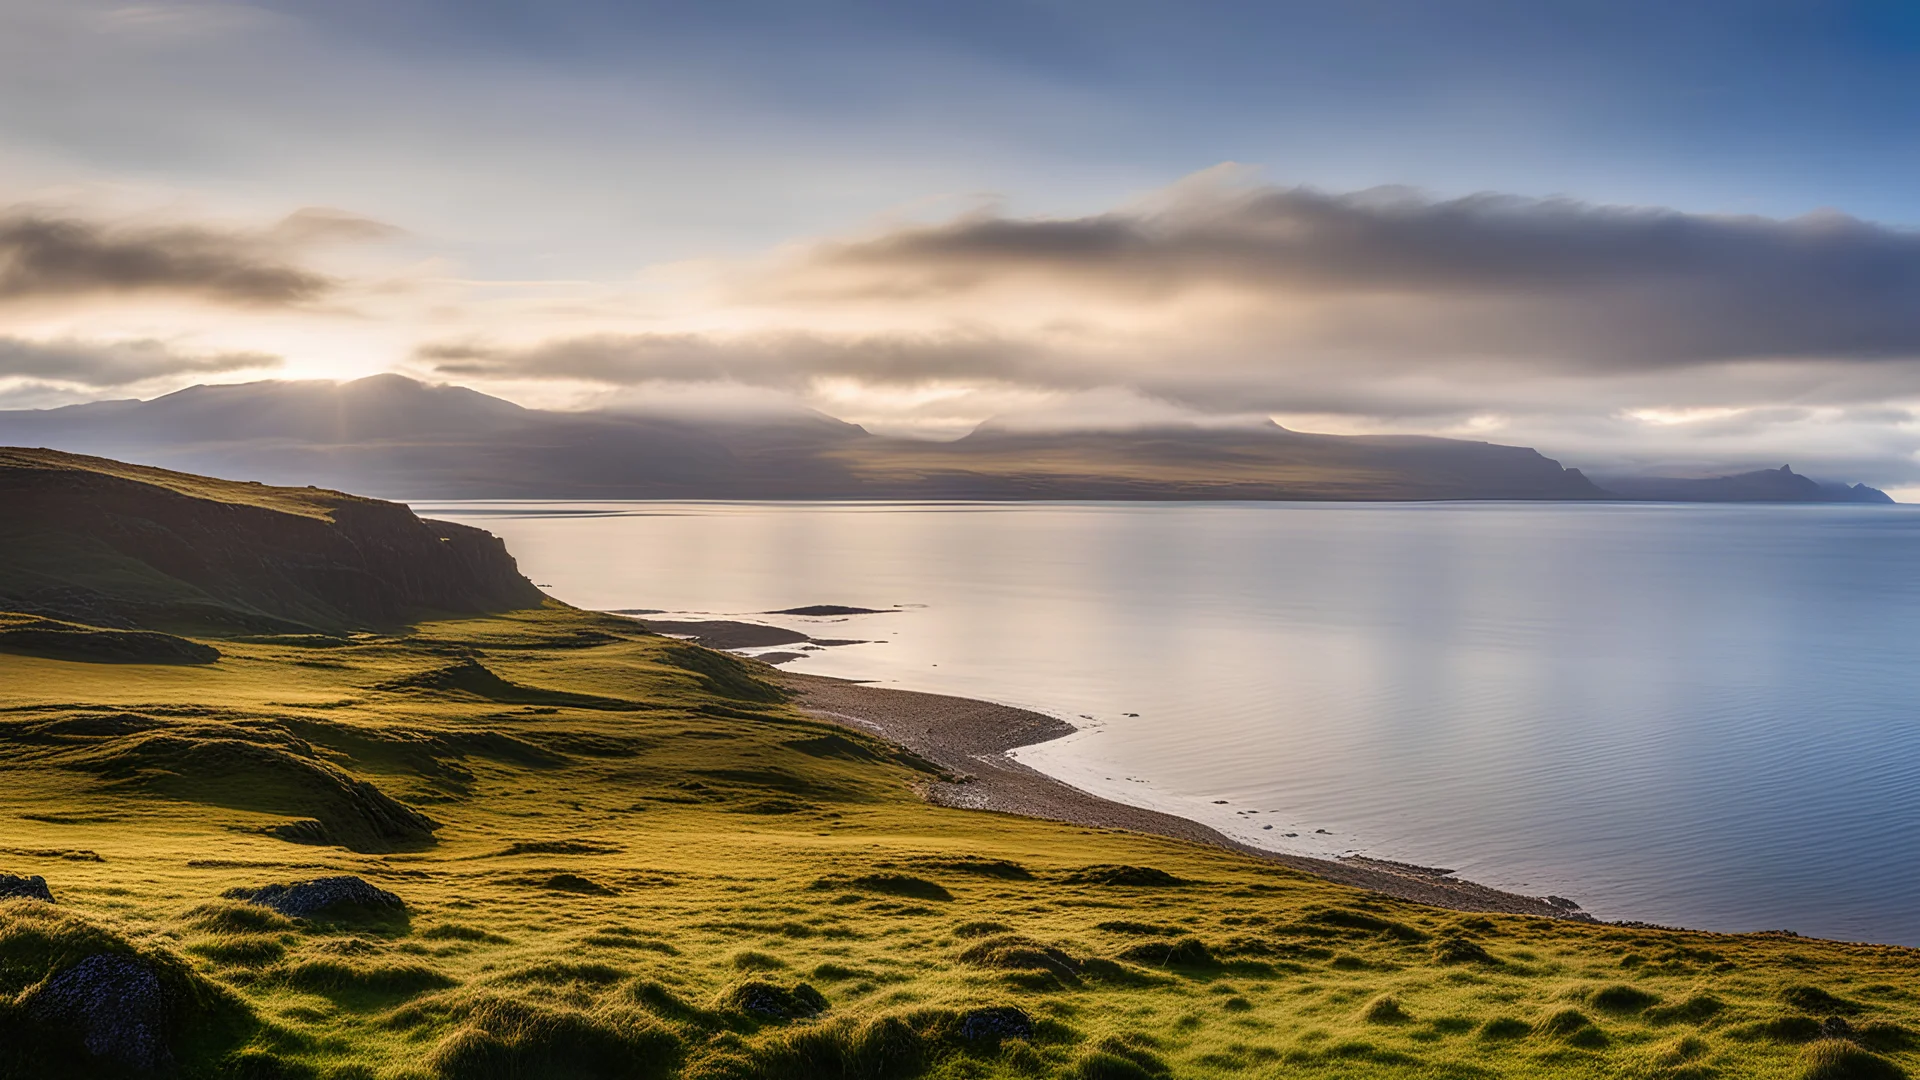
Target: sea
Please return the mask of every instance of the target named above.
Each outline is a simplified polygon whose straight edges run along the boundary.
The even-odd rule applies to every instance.
[[[1072,721],[1076,734],[1015,752],[1027,764],[1105,798],[1181,813],[1254,845],[1318,856],[1355,854],[1442,867],[1496,888],[1573,898],[1594,916],[1726,931],[1785,930],[1826,937],[1920,946],[1920,507],[1496,503],[421,503],[416,511],[493,530],[549,593],[577,606],[768,622],[851,643],[803,652],[791,669],[1024,706]],[[878,609],[878,614],[808,618],[764,613],[820,603]]]

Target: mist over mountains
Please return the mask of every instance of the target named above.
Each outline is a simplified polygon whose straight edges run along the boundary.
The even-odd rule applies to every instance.
[[[1311,500],[1552,499],[1701,501],[1891,502],[1876,489],[1813,481],[1784,468],[1713,478],[1618,477],[1599,483],[1528,448],[1440,437],[1311,435],[1273,425],[1224,428],[1164,427],[1122,431],[1030,432],[984,426],[962,439],[941,443],[882,436],[820,414],[799,412],[730,417],[534,410],[462,387],[428,385],[396,374],[347,382],[268,382],[194,387],[148,401],[106,401],[45,410],[0,411],[0,444],[41,447],[125,459],[172,469],[282,485],[319,485],[387,498],[710,499],[942,498],[963,499],[1307,499]]]

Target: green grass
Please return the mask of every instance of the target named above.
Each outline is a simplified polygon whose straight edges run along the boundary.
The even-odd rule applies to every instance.
[[[1440,911],[1343,888],[1235,854],[1156,838],[927,806],[913,792],[926,773],[898,750],[800,716],[745,664],[558,606],[517,615],[422,625],[403,637],[219,640],[220,661],[205,666],[94,664],[0,654],[0,872],[46,875],[60,904],[0,903],[0,1075],[99,1075],[23,1023],[22,1004],[46,975],[97,951],[137,953],[159,967],[182,1009],[184,1075],[396,1080],[509,1077],[1307,1077],[1880,1078],[1920,1068],[1920,954],[1773,935],[1717,935]],[[299,921],[222,897],[226,891],[337,873],[357,874],[407,900],[406,917]],[[964,1036],[970,1012],[1015,1007],[1032,1021],[1030,1037]]]

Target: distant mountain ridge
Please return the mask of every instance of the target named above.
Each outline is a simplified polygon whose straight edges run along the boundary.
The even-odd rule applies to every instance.
[[[1254,427],[1028,433],[987,426],[946,444],[882,436],[820,414],[799,413],[728,419],[530,409],[459,386],[430,386],[395,374],[343,383],[273,382],[195,387],[148,401],[101,402],[47,410],[0,411],[0,442],[139,461],[194,473],[290,485],[313,484],[398,499],[840,499],[1599,500],[1613,498],[1730,501],[1726,492],[1760,492],[1750,499],[1825,502],[1835,486],[1666,480],[1603,485],[1529,448],[1441,437],[1312,435],[1270,424]],[[1873,489],[1844,488],[1872,502]]]
[[[1710,478],[1618,477],[1601,481],[1609,491],[1629,499],[1655,501],[1698,502],[1795,502],[1892,504],[1894,500],[1884,492],[1863,484],[1821,483],[1793,472],[1788,465],[1775,470],[1768,469]]]

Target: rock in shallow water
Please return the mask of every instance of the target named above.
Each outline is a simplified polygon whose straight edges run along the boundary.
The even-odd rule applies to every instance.
[[[23,897],[41,900],[50,903],[54,902],[54,898],[44,878],[37,875],[25,877],[0,874],[0,899]]]
[[[268,907],[288,917],[305,918],[339,909],[352,909],[405,911],[405,902],[397,895],[372,885],[357,877],[342,875],[294,883],[290,885],[274,884],[255,890],[238,890],[238,899]]]
[[[36,1024],[74,1033],[88,1054],[142,1072],[156,1071],[171,1064],[167,1030],[171,1012],[166,987],[152,969],[135,957],[113,954],[96,954],[59,973],[31,995],[25,1004],[26,1016]]]

